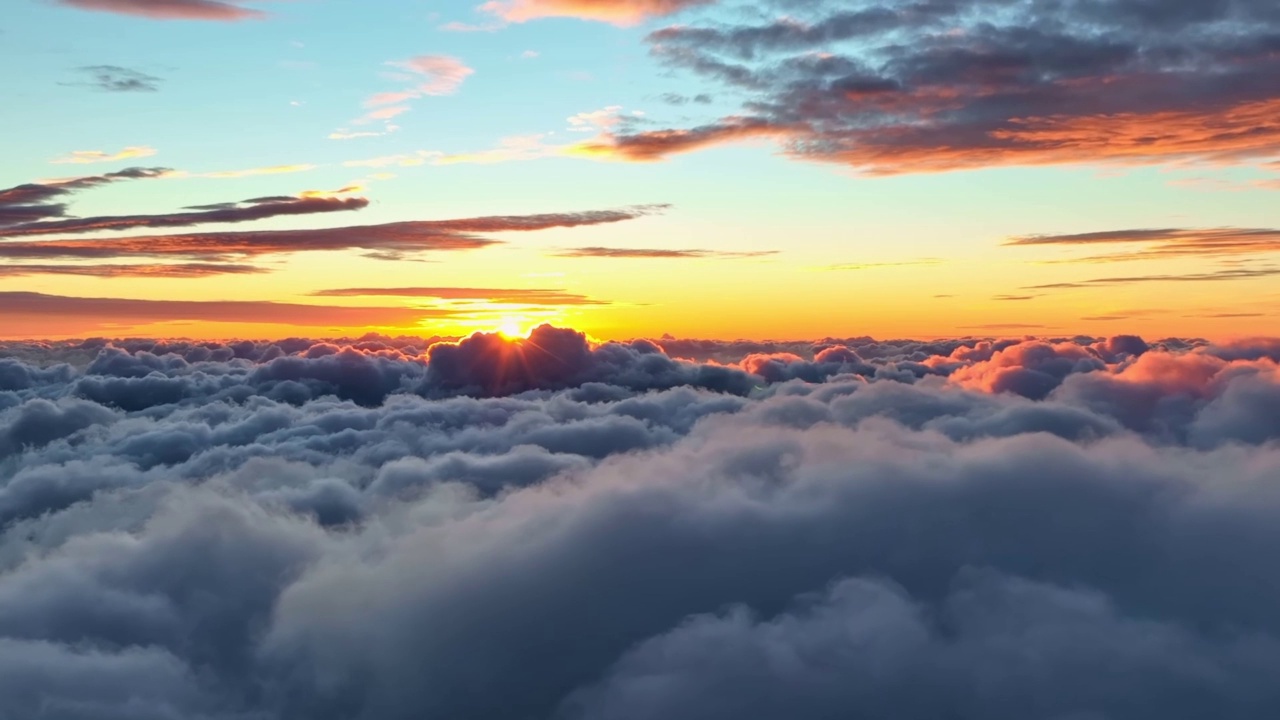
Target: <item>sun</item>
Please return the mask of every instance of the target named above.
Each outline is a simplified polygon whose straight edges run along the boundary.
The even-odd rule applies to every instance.
[[[526,326],[527,322],[524,318],[510,317],[505,317],[500,319],[496,329],[498,334],[507,339],[522,339],[528,337],[529,331]]]

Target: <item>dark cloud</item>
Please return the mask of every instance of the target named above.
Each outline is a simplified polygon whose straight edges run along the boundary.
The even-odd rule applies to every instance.
[[[157,92],[164,79],[136,70],[114,65],[96,65],[78,68],[79,72],[86,76],[87,80],[67,84],[89,87],[109,92]]]
[[[227,2],[216,0],[53,0],[58,4],[79,9],[143,17],[151,19],[168,20],[237,21],[265,17],[265,13],[248,7],[238,0]]]
[[[408,288],[346,288],[322,290],[311,294],[318,297],[407,297],[473,301],[501,304],[550,305],[562,306],[573,305],[608,305],[608,301],[599,300],[557,289],[515,289],[448,287],[412,287]]]
[[[248,222],[278,217],[359,210],[368,206],[369,202],[366,198],[316,197],[303,196],[259,198],[236,203],[225,203],[182,212],[159,214],[84,217],[13,224],[0,228],[0,238],[12,238],[59,234],[74,234],[108,230],[121,231],[154,228],[190,227],[195,225]]]
[[[67,197],[79,191],[128,180],[160,177],[171,171],[166,168],[140,168],[136,167],[101,175],[81,177],[41,183],[29,183],[0,190],[0,233],[7,227],[29,225],[42,221],[65,217]]]
[[[645,216],[654,210],[648,206],[616,210],[470,218],[436,221],[412,221],[363,226],[353,226],[308,230],[234,231],[140,236],[95,240],[62,240],[0,243],[0,257],[18,260],[151,258],[215,262],[293,252],[359,249],[376,251],[375,258],[391,260],[422,252],[472,250],[499,244],[497,240],[476,236],[478,232],[528,232],[546,229],[589,226],[627,221]]]
[[[594,246],[590,247],[568,248],[553,253],[555,257],[580,258],[652,259],[695,259],[704,258],[737,259],[764,257],[777,254],[777,251],[753,251],[731,252],[697,249],[615,248]]]
[[[483,335],[457,340],[370,335],[357,339],[212,342],[143,339],[0,343],[0,716],[232,720],[384,718],[832,718],[1260,718],[1280,707],[1273,671],[1280,665],[1280,590],[1267,549],[1280,542],[1275,475],[1280,463],[1280,340],[1258,339],[1217,346],[1198,339],[1101,338],[882,340],[862,337],[789,344],[679,340],[592,344],[574,331],[543,326],[522,344]],[[675,350],[724,358],[713,362],[678,362]]]
[[[1155,3],[1150,0],[1066,2],[960,0],[889,2],[861,1],[806,3],[775,0],[768,9],[662,28],[648,36],[655,57],[742,97],[742,112],[688,129],[616,133],[589,144],[588,149],[623,159],[644,161],[752,137],[772,137],[791,157],[844,164],[871,174],[944,171],[994,166],[1098,162],[1143,163],[1185,160],[1225,163],[1272,158],[1280,149],[1280,125],[1275,120],[1280,101],[1270,80],[1280,69],[1280,14],[1269,0]]]

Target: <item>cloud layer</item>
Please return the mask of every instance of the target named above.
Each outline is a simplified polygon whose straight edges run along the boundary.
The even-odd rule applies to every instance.
[[[1280,343],[1267,339],[1218,347],[1194,340],[1145,341],[1135,337],[881,342],[859,337],[808,343],[722,343],[673,339],[592,345],[575,332],[543,326],[524,344],[481,335],[457,341],[369,336],[355,340],[204,343],[147,340],[5,343],[0,354],[0,715],[78,718],[529,718],[954,717],[1258,718],[1280,706],[1273,676],[1280,663],[1280,594],[1268,549],[1279,540]]]

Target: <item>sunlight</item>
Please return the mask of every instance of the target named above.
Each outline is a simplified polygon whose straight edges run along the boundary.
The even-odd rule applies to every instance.
[[[527,338],[533,328],[529,327],[529,322],[526,318],[510,316],[502,318],[496,328],[497,333],[508,339],[522,339]]]

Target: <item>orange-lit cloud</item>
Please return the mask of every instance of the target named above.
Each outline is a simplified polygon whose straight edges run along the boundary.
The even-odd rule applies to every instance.
[[[1140,244],[1146,245],[1141,252],[1129,252],[1083,258],[1074,262],[1102,262],[1202,256],[1224,256],[1280,253],[1280,229],[1227,227],[1200,229],[1175,228],[1137,229],[1058,235],[1033,235],[1011,238],[1005,244],[1009,246],[1084,246]]]
[[[75,151],[50,161],[54,164],[84,164],[112,162],[149,157],[157,154],[157,149],[146,146],[131,146],[115,153],[110,153],[98,150],[84,151]]]
[[[462,287],[410,287],[406,288],[347,288],[323,290],[311,294],[318,297],[403,297],[454,300],[471,300],[494,304],[547,305],[558,306],[581,305],[606,305],[611,303],[558,289],[468,288]]]
[[[689,129],[669,129],[617,135],[608,135],[576,145],[569,154],[582,156],[643,162],[663,160],[669,156],[698,150],[717,145],[763,137],[784,137],[795,131],[790,128],[778,126],[762,119],[746,118],[729,118],[721,122]]]
[[[0,292],[0,316],[17,321],[39,318],[78,320],[104,320],[123,325],[178,321],[271,324],[287,324],[318,327],[406,327],[429,318],[451,317],[456,313],[450,310],[397,307],[355,307],[295,304],[259,301],[206,301],[146,300],[115,298],[74,297],[25,292]]]
[[[160,20],[238,21],[266,17],[264,12],[246,7],[241,3],[216,0],[54,0],[59,4],[80,9],[136,16]]]
[[[647,36],[654,56],[664,64],[687,71],[743,99],[742,113],[692,127],[613,133],[583,147],[585,153],[641,162],[764,135],[776,139],[788,157],[843,164],[872,175],[963,170],[995,166],[1087,163],[1240,162],[1280,157],[1280,101],[1271,82],[1280,68],[1273,42],[1280,20],[1264,3],[1196,4],[1197,12],[1171,10],[1159,16],[1157,32],[1145,0],[1116,0],[1106,3],[1012,3],[993,16],[981,0],[951,0],[928,7],[886,3],[856,9],[816,4],[801,17],[751,15],[666,27]]]
[[[638,206],[616,210],[512,216],[495,216],[436,221],[414,221],[374,225],[302,230],[238,231],[142,236],[94,240],[55,240],[0,243],[0,258],[15,260],[114,259],[133,258],[178,259],[205,262],[226,262],[234,259],[301,252],[361,249],[378,252],[378,258],[391,259],[422,252],[474,250],[499,244],[497,240],[479,237],[475,233],[525,232],[549,229],[598,225],[634,220],[660,210],[662,206]]]
[[[204,263],[154,264],[104,264],[82,265],[10,264],[0,265],[0,277],[22,277],[34,275],[66,275],[108,278],[197,278],[229,274],[252,274],[269,272],[265,268],[242,264]]]
[[[483,11],[496,15],[509,22],[523,22],[539,18],[560,17],[570,17],[607,22],[619,25],[633,25],[649,17],[669,15],[694,6],[710,4],[715,0],[493,0],[480,6]]]

